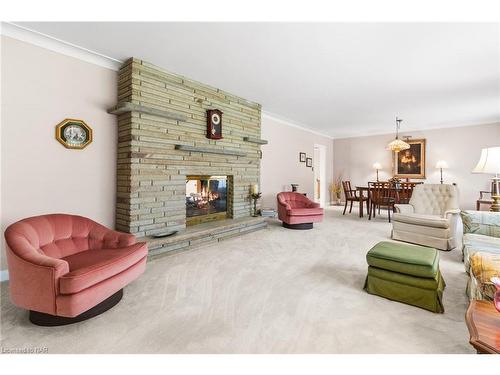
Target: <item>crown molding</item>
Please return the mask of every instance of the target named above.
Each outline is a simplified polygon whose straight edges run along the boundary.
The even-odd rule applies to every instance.
[[[293,127],[310,133],[330,139],[334,139],[335,138],[330,135],[313,130],[304,125],[275,114],[267,111],[262,111],[262,117],[270,119],[281,123],[287,126]]]
[[[408,128],[403,132],[399,131],[399,135],[401,139],[405,138],[407,136],[412,137],[412,135],[405,135],[408,133],[416,133],[438,131],[442,130],[460,128],[481,126],[496,125],[500,125],[500,122],[492,121],[494,122],[488,122],[472,123],[468,122],[462,123],[447,124],[436,127],[432,127],[426,126],[420,128],[416,127],[412,127]],[[363,134],[357,134],[334,137],[335,140],[340,140],[347,139],[369,137],[378,136],[382,136],[395,137],[395,131],[374,131],[372,132],[367,132]]]
[[[53,37],[10,22],[1,22],[0,34],[28,43],[68,56],[93,64],[107,68],[116,71],[118,71],[123,62],[119,60],[104,55],[64,41]]]

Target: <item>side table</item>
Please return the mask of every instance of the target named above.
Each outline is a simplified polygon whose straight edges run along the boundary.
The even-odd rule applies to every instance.
[[[472,300],[468,308],[466,314],[466,322],[470,336],[470,344],[476,349],[479,354],[500,354],[500,313],[495,308],[493,302],[480,300]]]

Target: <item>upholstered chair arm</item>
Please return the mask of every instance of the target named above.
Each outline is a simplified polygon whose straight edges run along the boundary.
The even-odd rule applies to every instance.
[[[315,202],[313,202],[311,201],[308,206],[308,208],[320,208],[320,204]]]
[[[110,229],[105,238],[106,247],[110,248],[117,247],[126,247],[132,245],[136,243],[136,239],[135,235],[127,233],[111,230]]]
[[[449,209],[444,212],[444,217],[448,220],[452,238],[455,246],[451,247],[460,246],[461,248],[463,241],[463,224],[460,215],[461,209]]]
[[[445,211],[443,217],[448,219],[451,218],[452,215],[456,215],[460,214],[460,209],[450,209]]]
[[[44,254],[31,243],[26,237],[12,233],[12,229],[8,228],[6,234],[7,244],[13,258],[26,263],[27,265],[31,265],[35,267],[42,267],[56,271],[61,274],[69,272],[69,267],[67,262],[61,259],[50,257]]]
[[[90,247],[93,249],[112,248],[117,248],[126,247],[132,245],[136,243],[136,238],[134,235],[113,230],[112,230],[97,223],[95,223],[89,234]]]
[[[397,213],[406,214],[410,214],[414,213],[414,207],[410,204],[395,204],[394,206]]]
[[[28,267],[35,267],[39,269],[45,269],[49,273],[53,273],[55,278],[56,278],[69,272],[69,266],[67,261],[60,259],[50,257],[39,253],[35,251],[34,252],[26,253],[21,256],[17,254],[13,253],[13,256],[18,258],[18,260],[24,263]]]
[[[50,314],[56,314],[56,297],[59,293],[59,281],[60,277],[69,272],[69,264],[64,260],[50,257],[41,253],[25,240],[18,238],[9,238],[7,242],[7,259],[9,267],[9,284],[11,299],[18,306],[28,309],[43,312]]]

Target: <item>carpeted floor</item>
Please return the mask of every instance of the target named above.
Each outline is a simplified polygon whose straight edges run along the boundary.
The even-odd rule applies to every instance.
[[[222,242],[216,246],[205,247],[152,260],[148,264],[146,274],[126,288],[123,300],[111,310],[96,318],[70,326],[47,328],[30,325],[26,312],[13,306],[8,299],[6,282],[1,286],[1,345],[3,349],[47,347],[49,353],[474,353],[468,342],[468,333],[464,320],[467,301],[465,294],[466,276],[458,249],[441,253],[441,269],[447,284],[444,297],[445,314],[437,314],[367,294],[362,289],[366,272],[365,254],[369,248],[379,241],[389,238],[391,227],[383,214],[370,222],[366,218],[360,219],[355,212],[343,217],[339,208],[328,208],[324,222],[307,232],[283,229],[277,221],[271,220],[267,229]]]

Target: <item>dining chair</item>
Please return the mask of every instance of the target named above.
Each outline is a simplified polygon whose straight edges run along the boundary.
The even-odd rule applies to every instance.
[[[347,208],[348,202],[350,202],[350,206],[349,213],[353,212],[352,211],[353,202],[368,201],[368,197],[364,197],[362,192],[360,192],[360,196],[357,195],[357,190],[351,188],[351,182],[349,181],[342,181],[343,191],[344,189],[345,201],[345,206],[343,212],[344,216]],[[360,208],[361,210],[361,205]]]
[[[369,194],[370,200],[369,215],[369,219],[371,221],[372,213],[375,218],[377,207],[380,215],[380,208],[383,207],[387,208],[389,222],[391,222],[391,213],[394,209],[394,205],[396,201],[396,190],[392,187],[390,183],[384,182],[369,182]]]
[[[402,182],[399,184],[399,188],[396,193],[396,203],[401,204],[408,204],[409,201],[411,197],[413,190],[416,185],[416,183],[410,182]]]

